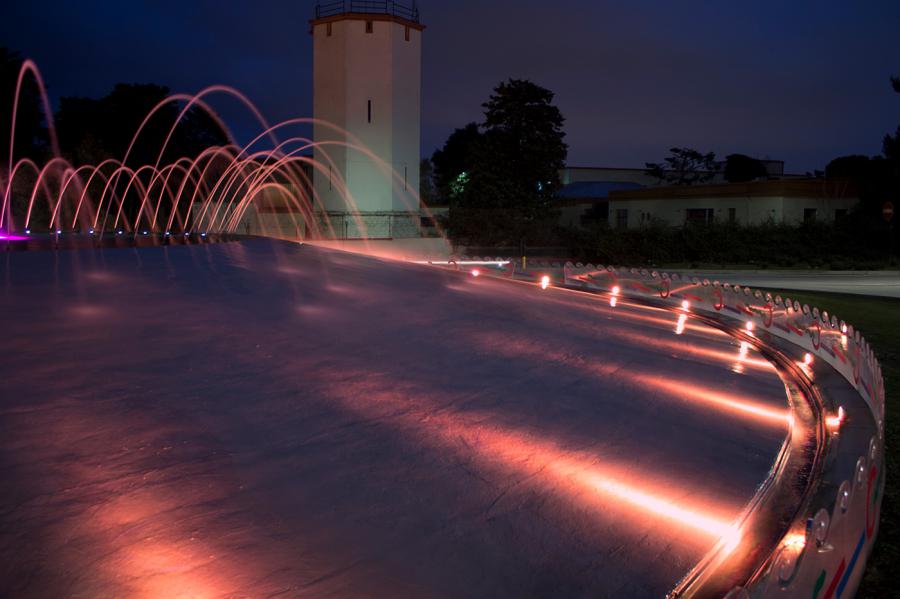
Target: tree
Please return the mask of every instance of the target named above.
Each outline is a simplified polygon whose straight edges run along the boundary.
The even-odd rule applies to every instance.
[[[15,147],[13,149],[13,159],[29,158],[39,162],[43,161],[48,152],[48,135],[38,85],[31,76],[25,76],[17,107]],[[24,60],[21,54],[6,47],[0,47],[0,123],[0,168],[5,171],[9,162],[9,143],[11,131],[13,104],[19,74]]]
[[[104,97],[99,99],[68,97],[61,98],[56,118],[62,152],[75,164],[97,164],[107,158],[123,159],[130,143],[144,119],[157,104],[170,95],[168,87],[154,84],[120,84]],[[194,157],[208,147],[227,143],[226,135],[210,115],[195,105],[184,115],[167,147],[162,163],[170,162],[185,156]],[[182,110],[183,106],[173,101],[155,113],[140,134],[128,160],[130,166],[156,163],[159,152],[171,127]]]
[[[900,126],[898,126],[894,135],[887,134],[883,140],[883,154],[894,165],[894,174],[900,178]],[[895,77],[891,76],[891,83],[895,92],[900,93],[900,77]]]
[[[484,106],[486,119],[482,125],[483,132],[474,147],[471,165],[459,197],[458,209],[451,211],[451,234],[477,242],[495,244],[520,244],[537,242],[547,237],[554,228],[556,215],[553,202],[560,187],[559,171],[564,165],[567,153],[563,130],[564,118],[553,102],[554,93],[529,81],[511,79],[498,85]]]
[[[476,146],[482,135],[476,123],[469,123],[465,127],[457,129],[449,136],[443,147],[433,153],[432,158],[436,190],[441,202],[448,204],[456,202],[464,189],[468,174],[472,169]]]
[[[709,181],[715,176],[715,154],[711,152],[703,154],[694,149],[673,147],[669,150],[670,156],[666,157],[662,163],[646,163],[646,173],[659,179],[671,185],[690,185]]]
[[[726,157],[726,162],[724,172],[725,180],[731,183],[747,182],[768,177],[768,172],[764,164],[760,161],[751,157],[741,154],[731,154]]]
[[[434,168],[431,160],[427,158],[423,158],[420,162],[420,189],[419,193],[421,202],[426,206],[431,207],[436,205],[440,205],[439,201],[439,197],[436,190],[434,180]]]

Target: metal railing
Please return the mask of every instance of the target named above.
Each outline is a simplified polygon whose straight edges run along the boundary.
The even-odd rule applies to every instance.
[[[315,10],[316,19],[352,13],[387,15],[398,17],[415,23],[419,23],[419,11],[415,0],[410,4],[406,4],[389,0],[334,0],[327,2],[317,3]]]

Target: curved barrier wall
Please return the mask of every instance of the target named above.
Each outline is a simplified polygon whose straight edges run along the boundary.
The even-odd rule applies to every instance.
[[[800,489],[796,503],[782,503],[783,514],[765,503],[780,501],[767,480],[741,520],[743,536],[753,539],[739,556],[717,547],[670,593],[670,597],[726,597],[730,599],[784,596],[824,599],[854,595],[877,533],[884,484],[884,440],[885,394],[881,368],[870,346],[855,327],[830,314],[789,299],[741,286],[647,270],[614,268],[596,265],[532,263],[523,271],[515,262],[500,258],[459,258],[433,265],[519,280],[602,294],[614,302],[620,298],[661,306],[688,317],[701,318],[758,347],[778,368],[789,389],[794,388],[805,405],[791,403],[794,417],[808,416],[808,440],[785,444],[785,453],[804,463],[792,469],[775,464],[770,478],[784,488]]]

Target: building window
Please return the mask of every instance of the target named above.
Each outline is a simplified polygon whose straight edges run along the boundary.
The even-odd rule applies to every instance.
[[[372,101],[368,99],[367,106],[367,122],[370,123],[372,122]]]
[[[701,209],[686,209],[685,214],[685,219],[686,223],[701,224],[705,225],[710,224],[714,221],[714,209],[699,208]]]
[[[736,208],[732,207],[728,209],[728,219],[729,223],[736,223]]]
[[[621,229],[627,228],[628,222],[628,209],[616,209],[616,228]]]
[[[366,21],[365,30],[367,34],[369,34],[373,33],[373,21],[369,20]]]
[[[407,26],[405,28],[405,41],[410,41],[410,28],[411,27]]]
[[[817,209],[813,208],[805,208],[803,214],[803,222],[808,223],[815,222],[817,215]]]
[[[332,23],[330,22],[326,24],[326,35],[330,37],[331,35],[332,37]]]

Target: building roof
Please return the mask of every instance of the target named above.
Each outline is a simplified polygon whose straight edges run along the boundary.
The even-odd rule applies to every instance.
[[[414,0],[409,4],[388,0],[326,0],[318,2],[315,7],[315,18],[309,21],[312,26],[342,20],[375,20],[396,22],[421,31],[426,27],[420,23],[420,16],[417,4]]]
[[[566,184],[563,186],[558,195],[559,199],[574,200],[572,199],[593,200],[608,199],[610,192],[615,191],[640,189],[644,186],[632,182],[612,181],[579,181]]]
[[[647,188],[611,190],[608,199],[619,201],[627,200],[698,199],[716,199],[740,197],[785,197],[808,198],[858,198],[858,191],[850,181],[842,179],[780,179],[739,183],[707,184],[684,186],[667,186]]]

